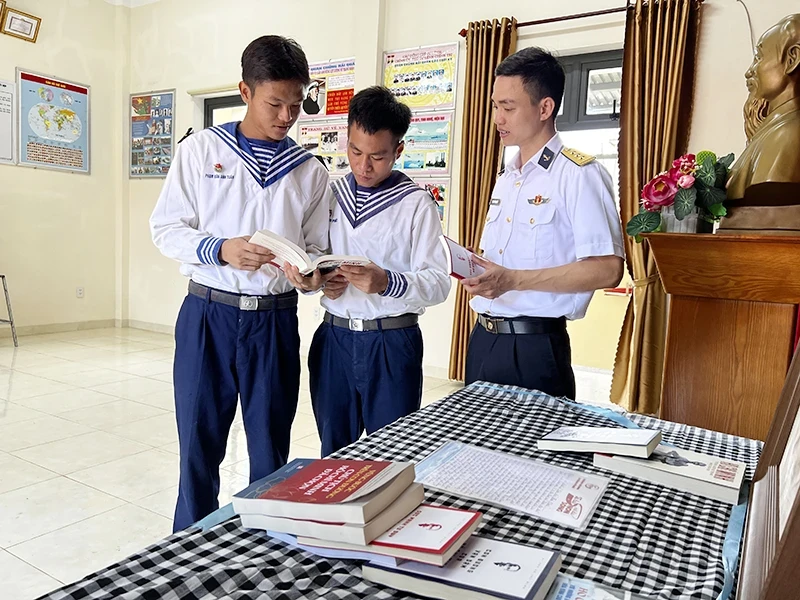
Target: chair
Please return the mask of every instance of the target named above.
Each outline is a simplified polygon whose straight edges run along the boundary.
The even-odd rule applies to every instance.
[[[8,314],[8,319],[0,319],[0,323],[5,323],[10,324],[13,338],[14,346],[18,348],[18,340],[16,332],[12,309],[10,298],[6,281],[6,276],[0,273],[0,278],[2,282]]]

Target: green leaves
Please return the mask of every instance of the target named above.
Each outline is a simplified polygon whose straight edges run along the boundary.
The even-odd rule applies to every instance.
[[[697,195],[696,204],[701,207],[707,209],[716,204],[720,204],[726,200],[726,194],[724,190],[713,186],[709,187],[703,185],[701,186],[697,186]]]
[[[657,230],[661,223],[661,218],[660,214],[655,212],[643,211],[633,217],[627,224],[626,229],[626,233],[635,238],[643,233],[649,233]]]
[[[712,188],[715,185],[717,177],[715,162],[711,156],[707,156],[700,165],[699,164],[695,174],[696,179],[704,185]]]
[[[718,163],[723,165],[724,167],[729,168],[730,168],[733,163],[735,159],[735,157],[733,153],[731,153],[719,159],[718,158]]]
[[[727,211],[725,207],[721,204],[714,204],[708,207],[708,210],[714,217],[719,218],[723,217],[727,215]]]
[[[677,192],[674,203],[674,209],[675,215],[678,220],[682,220],[695,210],[696,204],[697,192],[695,188],[691,188],[687,189],[681,189]]]

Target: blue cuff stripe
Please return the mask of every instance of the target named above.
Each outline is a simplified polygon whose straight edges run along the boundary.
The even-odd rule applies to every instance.
[[[404,295],[408,288],[408,281],[402,274],[387,270],[386,271],[388,278],[388,284],[386,290],[380,295],[386,297],[399,298]]]
[[[219,252],[222,245],[226,240],[226,238],[209,237],[203,239],[198,246],[196,253],[200,262],[207,265],[214,265],[221,266],[222,264],[219,258]]]

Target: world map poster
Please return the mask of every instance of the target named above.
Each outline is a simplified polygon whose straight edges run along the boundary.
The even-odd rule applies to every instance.
[[[18,106],[19,154],[19,164],[23,165],[85,173],[90,172],[89,116],[90,87],[18,69],[17,74],[19,90]]]

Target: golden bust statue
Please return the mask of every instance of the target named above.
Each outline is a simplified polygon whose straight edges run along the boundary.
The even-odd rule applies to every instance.
[[[763,34],[756,47],[753,62],[745,74],[749,96],[744,107],[745,127],[747,146],[731,170],[727,193],[732,206],[729,218],[724,219],[721,228],[748,229],[773,229],[800,230],[800,13],[786,17]]]

